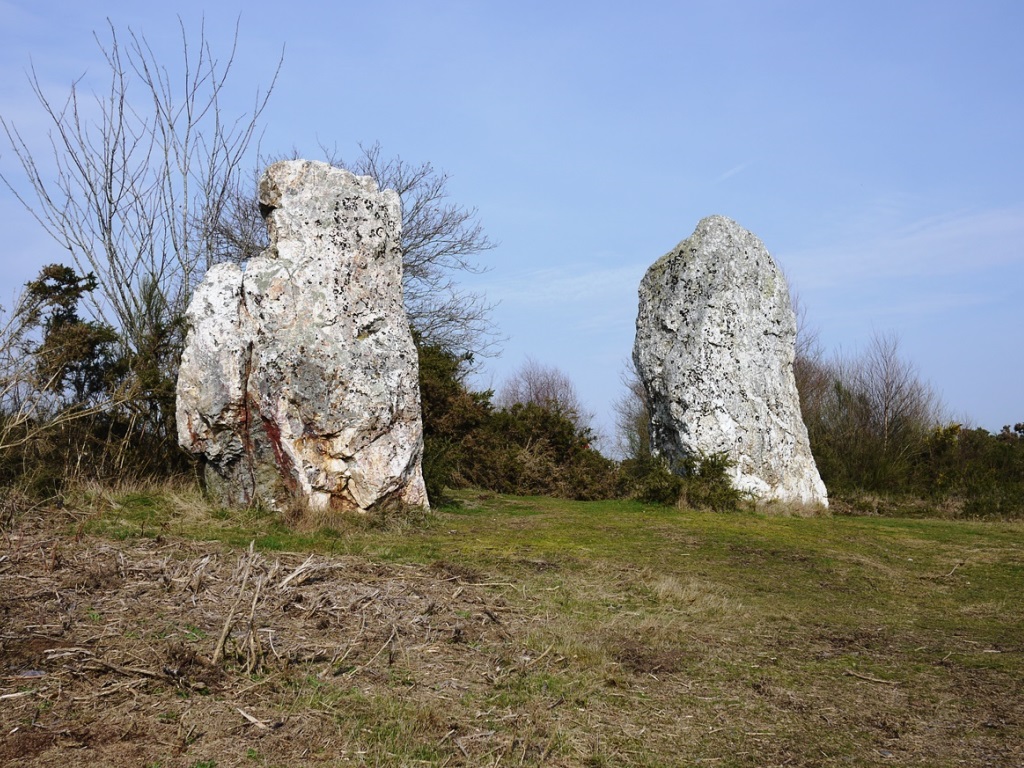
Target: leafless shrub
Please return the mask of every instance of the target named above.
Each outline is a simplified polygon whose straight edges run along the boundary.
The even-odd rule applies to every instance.
[[[799,359],[797,368],[803,413],[816,461],[827,485],[877,491],[896,490],[907,485],[915,458],[923,451],[929,434],[944,418],[943,408],[934,390],[921,379],[915,367],[900,354],[898,338],[893,334],[875,333],[863,353],[852,357],[836,357],[826,362],[819,356]]]
[[[573,382],[565,373],[556,367],[546,366],[528,357],[519,369],[504,382],[496,395],[495,402],[498,407],[509,408],[515,404],[534,404],[554,411],[568,418],[580,431],[589,430],[595,414],[584,406]]]
[[[877,333],[872,336],[866,351],[857,361],[848,375],[866,399],[870,415],[868,426],[876,440],[880,442],[883,453],[889,454],[905,452],[912,441],[941,422],[942,409],[938,398],[931,386],[921,380],[914,365],[901,356],[898,337],[892,333]]]
[[[616,436],[615,448],[623,459],[645,460],[651,458],[650,415],[647,394],[631,357],[626,363],[620,376],[624,390],[622,395],[612,404],[615,416]]]

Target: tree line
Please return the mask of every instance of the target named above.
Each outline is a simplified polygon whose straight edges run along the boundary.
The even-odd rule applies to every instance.
[[[925,514],[948,514],[975,517],[1024,517],[1024,422],[1005,426],[996,434],[951,420],[934,390],[921,379],[913,365],[901,354],[898,337],[891,333],[874,333],[861,353],[852,357],[826,357],[812,334],[806,333],[798,346],[794,370],[813,455],[830,495],[851,511],[884,512],[894,509]]]

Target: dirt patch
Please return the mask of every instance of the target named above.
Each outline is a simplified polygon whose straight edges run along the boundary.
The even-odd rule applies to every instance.
[[[680,648],[670,647],[652,647],[631,638],[621,638],[613,655],[616,661],[625,669],[633,674],[644,675],[657,675],[678,673],[686,666],[687,656]]]
[[[431,564],[430,569],[446,581],[453,581],[461,583],[478,583],[486,580],[484,575],[475,569],[469,568],[464,565],[445,560],[438,560]]]

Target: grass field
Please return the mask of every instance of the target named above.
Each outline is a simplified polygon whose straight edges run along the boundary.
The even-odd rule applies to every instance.
[[[555,766],[1023,766],[1024,754],[1024,524],[853,517],[792,518],[694,512],[627,502],[582,502],[464,493],[457,504],[415,521],[282,521],[274,514],[211,509],[188,491],[140,489],[81,492],[65,509],[28,511],[8,526],[0,553],[0,764],[193,767],[322,765]]]

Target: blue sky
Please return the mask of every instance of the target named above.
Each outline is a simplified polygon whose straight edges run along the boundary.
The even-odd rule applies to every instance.
[[[898,333],[903,353],[942,396],[954,417],[993,430],[1024,418],[1024,25],[1024,3],[991,1],[729,2],[448,2],[216,3],[63,2],[0,0],[0,114],[33,136],[46,129],[23,73],[32,59],[49,94],[60,98],[75,77],[104,75],[92,30],[133,27],[172,65],[180,47],[177,16],[193,31],[203,18],[214,51],[226,57],[237,18],[241,30],[231,98],[241,112],[270,80],[282,46],[285,60],[265,121],[263,151],[318,157],[321,143],[354,158],[360,144],[381,143],[384,153],[447,170],[453,199],[478,209],[481,222],[498,247],[483,258],[490,271],[468,282],[499,303],[494,319],[507,339],[501,357],[485,362],[481,383],[497,385],[528,356],[569,373],[602,425],[609,425],[623,363],[631,351],[639,281],[648,266],[689,234],[704,215],[725,214],[758,235],[788,274],[826,348],[854,354],[875,331]],[[0,222],[7,240],[0,278],[2,303],[44,264],[64,258],[5,189],[0,189]],[[3,146],[0,169],[15,176],[15,157]]]

